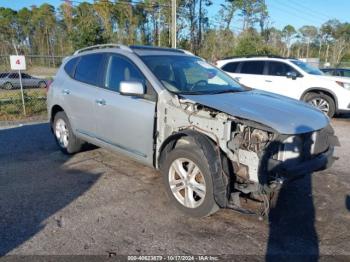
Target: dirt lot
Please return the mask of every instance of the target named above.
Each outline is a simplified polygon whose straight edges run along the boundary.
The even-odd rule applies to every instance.
[[[313,174],[284,188],[269,221],[260,222],[255,216],[242,215],[229,210],[222,210],[210,217],[201,219],[192,219],[181,214],[170,204],[165,194],[159,174],[155,171],[126,158],[101,149],[88,150],[71,157],[64,156],[57,149],[47,124],[38,124],[3,130],[0,130],[0,254],[93,254],[108,255],[108,251],[120,254],[171,254],[175,255],[196,254],[239,254],[243,255],[288,254],[312,254],[316,258],[321,255],[350,255],[350,157],[350,117],[337,118],[333,123],[342,145],[335,153],[340,158],[330,170]]]

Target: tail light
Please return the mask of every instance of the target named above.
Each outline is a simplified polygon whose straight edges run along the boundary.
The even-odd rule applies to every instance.
[[[48,93],[50,87],[53,82],[53,79],[51,79],[47,81],[46,89],[46,93]]]

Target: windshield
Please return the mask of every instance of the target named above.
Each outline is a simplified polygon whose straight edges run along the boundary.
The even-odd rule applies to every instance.
[[[146,56],[140,57],[144,62],[161,82],[167,90],[179,94],[206,94],[245,91],[246,90],[230,77],[220,70],[197,57],[167,55],[169,56]]]
[[[316,75],[324,75],[324,73],[320,70],[319,69],[314,67],[309,64],[299,60],[290,60],[291,62],[299,67],[307,73],[309,74]]]

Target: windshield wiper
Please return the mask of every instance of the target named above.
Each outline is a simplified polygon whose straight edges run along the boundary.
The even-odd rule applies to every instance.
[[[202,95],[209,94],[209,92],[199,91],[190,91],[186,92],[180,92],[177,94],[182,95]]]
[[[214,91],[193,91],[183,92],[177,93],[180,95],[210,95],[226,93],[231,93],[242,92],[243,90],[218,90]]]
[[[212,92],[212,94],[216,94],[231,93],[242,92],[242,90],[224,90],[220,91],[216,91]]]

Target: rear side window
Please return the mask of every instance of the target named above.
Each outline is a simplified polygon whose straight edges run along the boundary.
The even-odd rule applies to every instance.
[[[17,73],[11,73],[8,78],[12,79],[16,79],[19,78],[19,74]]]
[[[288,72],[296,72],[298,75],[298,72],[288,65],[284,63],[280,62],[268,62],[268,75],[275,76],[286,76]]]
[[[100,83],[101,71],[103,68],[104,59],[104,55],[102,54],[88,54],[90,55],[85,55],[81,57],[76,67],[75,72],[74,78],[79,81],[89,84],[98,86]]]
[[[265,61],[246,61],[248,62],[243,62],[243,64],[241,68],[241,72],[239,73],[246,74],[251,74],[262,75],[264,71],[264,69]]]
[[[105,88],[115,91],[119,92],[120,82],[125,81],[136,81],[141,82],[145,84],[146,80],[138,69],[133,63],[126,59],[115,55],[111,55],[109,59],[105,82]]]
[[[74,58],[70,60],[65,64],[64,69],[69,76],[73,78],[74,77],[74,73],[77,61],[78,61],[78,58]]]
[[[222,67],[222,70],[227,71],[225,72],[235,73],[239,64],[239,62],[230,62],[232,63],[228,63]]]
[[[8,76],[10,74],[8,73],[0,73],[0,78],[4,78]]]

